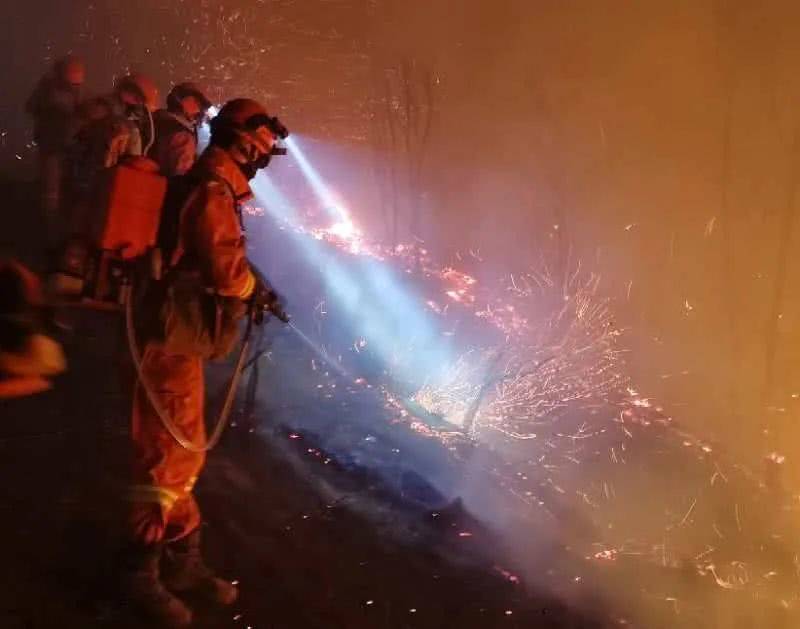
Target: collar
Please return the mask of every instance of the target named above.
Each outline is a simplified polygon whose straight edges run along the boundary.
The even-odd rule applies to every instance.
[[[114,116],[120,117],[124,116],[125,110],[125,106],[115,93],[104,96],[101,96],[97,98],[98,103],[102,103],[109,111]]]
[[[155,116],[173,120],[182,127],[191,132],[196,133],[196,126],[182,115],[170,111],[166,109],[156,111]]]
[[[225,150],[212,145],[205,150],[199,160],[197,167],[200,172],[211,174],[226,181],[231,188],[237,202],[249,201],[253,196],[249,183],[239,166]]]

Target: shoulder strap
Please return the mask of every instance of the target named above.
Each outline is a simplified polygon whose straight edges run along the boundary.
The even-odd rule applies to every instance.
[[[202,187],[209,182],[215,182],[223,185],[231,196],[232,200],[236,205],[236,198],[231,184],[223,178],[213,173],[206,173],[201,177],[191,172],[186,175],[173,178],[170,182],[170,188],[174,187],[172,194],[168,191],[162,214],[159,230],[159,244],[170,269],[178,265],[187,250],[181,240],[181,225],[185,209],[196,197]]]

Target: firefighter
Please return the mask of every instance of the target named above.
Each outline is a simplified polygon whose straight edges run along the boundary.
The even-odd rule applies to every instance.
[[[48,315],[41,283],[34,273],[14,259],[0,259],[0,399],[30,395],[49,389],[51,385],[49,378],[63,371],[66,365],[61,346],[47,334]]]
[[[148,156],[157,162],[163,175],[169,177],[185,175],[191,168],[197,159],[198,138],[198,128],[205,118],[212,104],[197,84],[185,82],[174,86],[167,96],[167,108],[158,110],[154,115],[155,131],[155,140]]]
[[[154,136],[152,115],[158,104],[158,88],[152,80],[141,74],[133,73],[118,79],[111,94],[88,101],[80,108],[75,141],[77,152],[76,160],[83,176],[88,179],[98,170],[115,166],[124,158],[146,155]]]
[[[141,74],[129,74],[117,80],[111,94],[86,100],[81,106],[75,119],[70,157],[73,193],[70,202],[67,253],[63,254],[58,264],[62,271],[79,276],[83,271],[70,268],[81,264],[70,264],[67,260],[84,260],[86,256],[84,249],[92,215],[92,197],[98,176],[103,170],[113,167],[125,160],[143,156],[147,151],[154,135],[152,117],[158,102],[158,88],[152,80]]]
[[[67,56],[57,61],[51,70],[39,82],[26,103],[26,112],[32,116],[34,124],[34,138],[38,150],[41,209],[44,214],[47,238],[51,245],[59,238],[63,229],[62,205],[65,180],[65,156],[71,134],[72,122],[81,100],[81,94],[85,76],[85,67],[83,62],[75,56]]]
[[[206,455],[181,446],[167,431],[157,409],[150,403],[147,390],[170,415],[172,423],[194,444],[206,440],[203,412],[204,396],[204,349],[192,345],[176,351],[167,337],[146,339],[140,368],[142,376],[135,389],[132,413],[132,436],[134,447],[133,484],[128,532],[130,543],[124,555],[123,584],[129,600],[154,619],[171,626],[186,626],[191,622],[192,612],[178,596],[194,591],[218,604],[233,604],[238,594],[235,585],[214,576],[202,559],[200,549],[201,514],[192,492]],[[188,176],[196,184],[181,206],[178,241],[168,274],[176,286],[187,286],[197,298],[212,294],[237,305],[240,316],[246,312],[245,302],[266,304],[276,299],[270,288],[255,274],[247,260],[241,222],[241,204],[252,197],[248,181],[269,162],[276,140],[275,122],[261,105],[251,100],[239,99],[228,102],[212,122],[210,143]]]

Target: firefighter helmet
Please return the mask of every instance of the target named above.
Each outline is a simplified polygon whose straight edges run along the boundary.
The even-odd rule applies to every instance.
[[[55,64],[55,72],[58,80],[65,84],[77,87],[83,85],[85,78],[85,65],[81,59],[73,55],[68,55],[58,60]]]
[[[216,134],[227,134],[232,131],[236,133],[246,135],[259,149],[263,153],[270,153],[275,138],[285,139],[290,134],[285,126],[275,117],[269,115],[265,107],[255,100],[241,98],[229,101],[225,104],[217,115],[211,122],[212,136]],[[272,142],[267,141],[266,136],[261,130],[264,126],[272,137]]]
[[[150,78],[138,73],[131,73],[117,80],[115,84],[115,92],[120,93],[126,92],[134,94],[139,101],[139,104],[146,106],[148,110],[153,111],[157,108],[159,91],[157,86]]]
[[[238,127],[245,127],[252,120],[258,117],[269,117],[267,110],[258,102],[252,99],[238,98],[226,102],[219,112],[215,119],[230,125]]]
[[[197,84],[193,82],[183,82],[173,86],[167,97],[167,106],[171,109],[180,109],[182,99],[189,97],[194,97],[198,102],[203,112],[205,112],[212,106],[212,102],[206,96],[203,89]]]

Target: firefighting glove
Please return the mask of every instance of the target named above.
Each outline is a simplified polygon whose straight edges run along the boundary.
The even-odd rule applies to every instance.
[[[255,268],[251,267],[256,280],[256,284],[252,298],[252,303],[254,322],[258,325],[262,324],[267,314],[271,313],[284,323],[288,323],[289,317],[285,311],[282,302],[283,301],[278,294],[272,287],[261,272]]]
[[[132,529],[133,537],[142,544],[148,546],[160,543],[165,539],[166,527],[164,516],[164,509],[160,504],[152,503],[144,503],[134,502],[129,517],[129,525]]]

